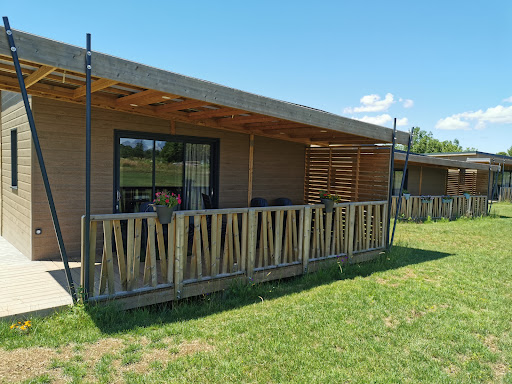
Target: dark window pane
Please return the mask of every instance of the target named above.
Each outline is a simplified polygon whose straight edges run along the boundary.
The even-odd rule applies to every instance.
[[[138,212],[141,208],[142,204],[152,201],[152,173],[153,165],[152,161],[153,155],[153,140],[146,140],[125,138],[121,138],[119,151],[120,155],[120,201],[119,212]]]
[[[18,185],[18,147],[17,130],[15,129],[11,131],[11,186],[13,187],[17,187]]]

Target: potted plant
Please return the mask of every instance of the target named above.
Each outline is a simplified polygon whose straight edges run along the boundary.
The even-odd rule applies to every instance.
[[[470,199],[471,195],[471,193],[467,191],[464,191],[463,194],[466,199]]]
[[[331,194],[325,191],[320,191],[320,197],[321,201],[325,206],[325,212],[328,213],[332,213],[334,205],[334,203],[337,203],[341,201],[341,197],[335,194]]]
[[[169,194],[166,190],[161,192],[156,192],[155,197],[153,204],[155,211],[157,212],[158,218],[161,224],[167,224],[171,221],[173,212],[180,203],[181,205],[181,196],[173,193]]]
[[[424,203],[430,203],[432,201],[432,197],[429,195],[425,195],[427,196],[421,196],[421,202]]]
[[[453,199],[453,197],[448,195],[444,196],[442,196],[442,202],[444,203],[448,203],[452,201]]]
[[[403,197],[407,200],[409,200],[409,199],[411,195],[406,188],[405,190],[404,188],[402,195],[403,193]]]

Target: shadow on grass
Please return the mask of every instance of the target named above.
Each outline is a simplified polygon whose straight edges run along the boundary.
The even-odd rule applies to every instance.
[[[174,303],[161,304],[127,311],[120,311],[116,306],[115,302],[107,305],[92,305],[85,308],[95,324],[103,333],[110,334],[130,330],[135,328],[179,322],[191,320],[261,302],[276,299],[280,297],[305,291],[337,281],[369,276],[377,272],[395,269],[406,266],[440,259],[451,255],[447,253],[410,248],[402,246],[396,246],[389,252],[383,253],[376,259],[365,263],[349,265],[341,265],[335,258],[332,264],[317,272],[292,278],[257,284],[248,284],[244,282],[235,283],[227,290],[194,298],[187,299]]]

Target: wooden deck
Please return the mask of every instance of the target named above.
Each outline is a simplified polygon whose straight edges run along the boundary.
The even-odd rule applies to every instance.
[[[37,314],[43,315],[72,304],[72,300],[67,290],[67,284],[62,262],[46,261],[30,261],[13,246],[0,236],[0,319],[22,318]],[[80,262],[70,262],[74,280],[78,283],[80,274]]]

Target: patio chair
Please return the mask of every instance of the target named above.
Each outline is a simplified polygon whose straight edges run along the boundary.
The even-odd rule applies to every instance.
[[[266,207],[268,206],[268,202],[266,199],[257,197],[251,200],[250,205],[252,207]]]
[[[279,198],[274,201],[274,205],[277,206],[289,206],[293,205],[291,199],[282,197],[280,198]]]

